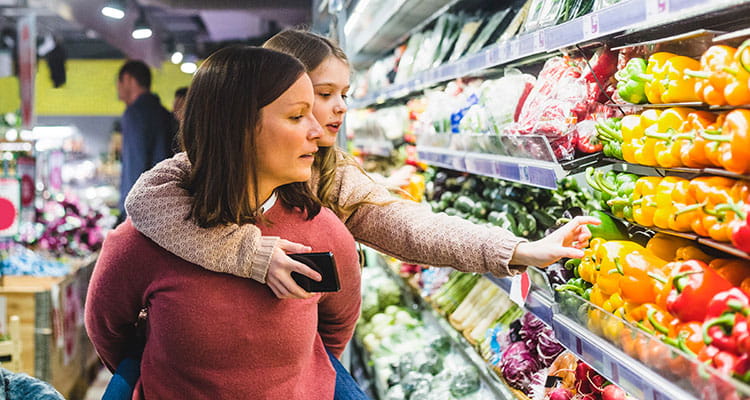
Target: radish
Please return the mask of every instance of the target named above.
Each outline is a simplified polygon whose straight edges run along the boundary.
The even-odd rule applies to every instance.
[[[606,386],[602,392],[602,400],[624,400],[628,399],[627,393],[623,389],[616,385],[612,384]]]
[[[573,393],[569,390],[565,388],[560,387],[553,390],[549,393],[549,395],[548,399],[551,400],[571,400],[573,397]]]

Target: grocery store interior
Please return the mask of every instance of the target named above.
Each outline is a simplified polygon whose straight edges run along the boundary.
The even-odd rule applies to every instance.
[[[361,267],[360,314],[341,357],[328,344],[326,300],[345,292],[352,277],[339,274],[336,291],[320,295],[311,312],[319,327],[294,333],[296,322],[267,343],[305,336],[329,355],[318,369],[321,393],[283,397],[316,399],[336,393],[336,399],[410,400],[495,399],[570,400],[750,399],[750,0],[258,0],[0,0],[0,376],[0,398],[69,399],[169,398],[160,386],[180,387],[189,398],[280,398],[255,381],[246,384],[207,350],[161,362],[154,354],[213,331],[243,336],[242,328],[272,323],[234,307],[230,313],[200,316],[222,308],[198,304],[181,327],[200,320],[212,322],[195,334],[159,331],[159,290],[142,294],[147,303],[115,328],[122,309],[109,311],[90,302],[130,287],[130,275],[106,276],[118,256],[131,250],[107,244],[107,238],[130,230],[179,262],[219,279],[239,280],[281,307],[304,300],[282,297],[273,285],[278,257],[293,263],[277,240],[258,279],[236,254],[248,251],[261,258],[260,234],[240,236],[250,244],[240,249],[225,238],[243,231],[230,223],[202,231],[186,214],[170,220],[156,214],[189,197],[157,197],[159,185],[135,197],[127,221],[122,205],[134,179],[178,151],[182,88],[190,95],[192,81],[209,55],[233,45],[261,46],[289,29],[313,32],[343,50],[344,61],[322,95],[317,82],[324,70],[307,65],[317,102],[342,101],[332,108],[341,120],[318,121],[365,176],[365,184],[392,200],[354,205],[350,213],[331,207],[356,240]],[[100,336],[125,331],[135,343],[145,331],[144,369]],[[223,253],[217,268],[188,250],[191,245]],[[143,85],[125,65],[130,60],[147,67],[151,85]],[[341,395],[339,377],[351,376],[363,395]],[[174,147],[159,157],[152,135],[167,135]],[[153,120],[158,113],[163,133],[140,132],[142,120]],[[208,348],[242,355],[247,349],[224,348],[209,338]],[[156,159],[133,173],[140,151]],[[288,353],[250,368],[277,368]],[[311,197],[327,206],[328,195],[312,186]],[[588,216],[599,221],[571,230]],[[144,106],[145,95],[162,105]],[[123,287],[101,286],[119,279]],[[133,117],[153,106],[148,117]],[[172,232],[163,243],[159,232]]]

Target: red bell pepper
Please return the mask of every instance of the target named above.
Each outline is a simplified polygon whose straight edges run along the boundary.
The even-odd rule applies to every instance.
[[[734,211],[739,218],[740,219],[732,221],[731,225],[732,229],[731,241],[737,249],[750,253],[750,204],[747,203],[739,210]]]
[[[709,267],[706,263],[696,260],[687,260],[676,265],[671,274],[671,281],[672,287],[667,298],[667,310],[683,322],[695,321],[701,322],[706,319],[707,310],[706,306],[716,294],[731,289],[732,285]]]
[[[728,290],[718,293],[709,301],[707,308],[706,319],[711,319],[716,318],[729,311],[734,312],[740,312],[744,309],[750,306],[750,301],[747,295],[739,289],[735,287]]]
[[[734,327],[737,322],[737,315],[734,313],[729,313],[719,317],[708,320],[703,324],[703,338],[705,344],[715,347],[724,352],[730,352],[736,354],[738,351],[736,341],[733,335],[733,331]]]

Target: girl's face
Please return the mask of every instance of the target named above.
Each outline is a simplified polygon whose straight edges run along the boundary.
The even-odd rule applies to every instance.
[[[312,113],[323,128],[323,133],[318,142],[319,147],[329,147],[334,145],[345,114],[347,110],[346,100],[350,85],[350,68],[345,62],[334,56],[329,56],[316,68],[309,73],[315,92],[315,100]]]
[[[303,74],[300,78],[276,100],[261,109],[260,128],[256,138],[256,143],[258,151],[257,170],[259,186],[258,193],[267,197],[274,188],[290,183],[307,181],[311,175],[311,167],[318,148],[317,141],[321,138],[322,128],[313,115],[312,110],[314,99],[312,83],[307,74]]]

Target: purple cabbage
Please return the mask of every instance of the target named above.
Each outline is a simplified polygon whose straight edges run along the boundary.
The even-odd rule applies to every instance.
[[[521,341],[510,344],[503,354],[500,366],[503,376],[508,383],[513,387],[522,391],[528,391],[534,382],[534,375],[541,367],[537,360],[531,353],[525,342]]]

